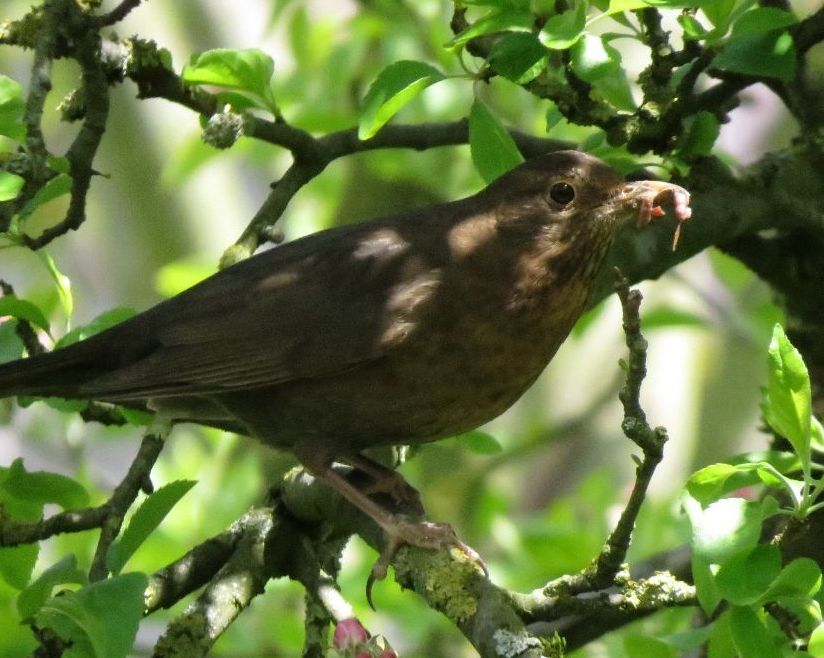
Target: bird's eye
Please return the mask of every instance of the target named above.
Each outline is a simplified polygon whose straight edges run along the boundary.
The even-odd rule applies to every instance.
[[[572,185],[565,182],[559,182],[552,185],[549,193],[552,200],[561,205],[565,206],[572,202],[575,196],[575,190]]]

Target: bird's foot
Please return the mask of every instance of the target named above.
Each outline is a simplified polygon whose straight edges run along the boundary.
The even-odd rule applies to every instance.
[[[414,515],[423,516],[424,510],[419,492],[413,487],[407,483],[405,479],[395,471],[387,470],[387,474],[373,478],[373,481],[362,489],[366,495],[385,494],[405,512]]]
[[[402,519],[395,519],[391,525],[384,525],[386,536],[386,543],[367,580],[366,589],[366,597],[370,607],[374,608],[371,596],[372,587],[376,581],[382,580],[386,577],[389,565],[399,548],[405,545],[438,551],[443,550],[456,549],[465,555],[468,561],[478,568],[487,578],[489,574],[488,569],[478,552],[460,540],[451,526],[447,524],[424,521],[413,522]]]
[[[399,509],[412,516],[424,516],[424,510],[419,492],[406,481],[400,473],[362,454],[357,453],[341,459],[370,478],[371,482],[367,485],[361,487],[361,491],[368,496],[383,494],[389,496]]]

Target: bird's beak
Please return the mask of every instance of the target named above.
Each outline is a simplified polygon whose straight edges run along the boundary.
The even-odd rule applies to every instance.
[[[690,194],[682,187],[666,182],[643,180],[645,181],[629,182],[624,184],[619,199],[628,207],[637,208],[639,224],[646,225],[654,218],[663,216],[665,212],[661,206],[667,203],[671,203],[673,207],[675,216],[679,224],[691,217],[691,210],[689,206]]]
[[[624,184],[619,197],[620,202],[630,209],[637,209],[639,226],[646,226],[652,219],[666,215],[662,205],[671,203],[677,223],[672,247],[675,251],[679,238],[681,224],[691,217],[692,211],[689,205],[691,195],[682,187],[669,183],[657,181],[643,180],[645,181],[629,182]]]

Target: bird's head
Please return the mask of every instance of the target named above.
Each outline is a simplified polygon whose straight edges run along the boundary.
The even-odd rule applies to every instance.
[[[587,235],[612,236],[625,221],[635,219],[641,226],[665,214],[664,205],[672,205],[678,226],[690,217],[689,193],[681,187],[667,182],[648,180],[627,182],[613,169],[599,159],[578,151],[567,150],[550,153],[527,161],[503,175],[487,188],[488,192],[503,201],[501,207],[504,221],[554,224],[559,236],[577,232]]]

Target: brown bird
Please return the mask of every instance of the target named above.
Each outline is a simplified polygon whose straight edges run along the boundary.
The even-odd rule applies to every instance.
[[[388,534],[390,547],[405,542],[430,548],[457,542],[448,526],[410,521],[389,511],[369,495],[388,484],[400,498],[412,491],[399,476],[361,455],[363,450],[377,445],[420,443],[462,433],[493,419],[515,402],[541,373],[586,307],[593,280],[617,229],[631,217],[643,223],[663,214],[661,203],[672,203],[679,223],[689,217],[689,194],[679,186],[655,181],[627,182],[600,160],[579,152],[563,150],[524,162],[473,196],[356,225],[328,230],[276,247],[222,271],[177,296],[93,337],[65,348],[0,366],[0,397],[15,395],[53,396],[145,405],[169,419],[230,424],[272,446],[291,450],[306,467],[373,518]],[[331,468],[333,460],[349,464],[376,481],[366,489],[357,488]]]

